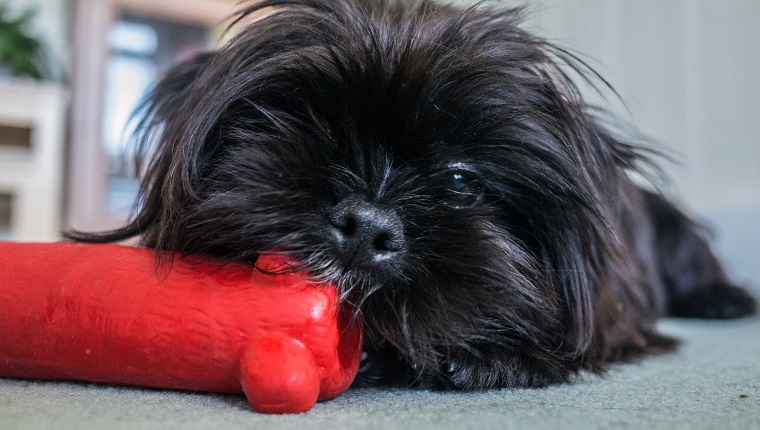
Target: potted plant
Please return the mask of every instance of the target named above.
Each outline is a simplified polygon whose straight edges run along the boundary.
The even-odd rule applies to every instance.
[[[16,17],[12,17],[9,9],[5,4],[0,4],[0,75],[25,76],[37,79],[42,79],[47,77],[44,54],[44,47],[41,41],[30,34],[30,26],[35,14],[35,10],[28,10]]]

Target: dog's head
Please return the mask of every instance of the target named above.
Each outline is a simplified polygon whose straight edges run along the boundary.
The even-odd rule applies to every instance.
[[[278,250],[293,256],[318,277],[338,282],[347,300],[359,306],[372,348],[389,348],[418,373],[432,375],[457,385],[539,384],[544,381],[500,381],[508,372],[475,374],[472,367],[458,365],[502,350],[515,368],[530,363],[562,379],[561,363],[579,362],[593,335],[592,285],[607,274],[599,256],[610,245],[609,196],[631,154],[606,144],[604,134],[595,126],[556,61],[567,55],[518,28],[520,11],[482,7],[463,10],[422,1],[370,0],[265,0],[250,5],[240,16],[270,12],[244,29],[222,49],[175,68],[159,84],[148,102],[141,141],[155,143],[155,155],[145,180],[140,209],[134,221],[121,234],[142,233],[146,244],[157,248],[210,254],[231,260],[254,261],[262,251]]]

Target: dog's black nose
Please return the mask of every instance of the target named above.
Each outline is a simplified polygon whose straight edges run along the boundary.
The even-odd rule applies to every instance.
[[[342,201],[334,207],[329,215],[330,235],[334,248],[345,266],[349,268],[358,267],[368,269],[390,270],[397,266],[401,253],[407,248],[402,221],[394,210],[376,205],[355,197],[351,197]]]

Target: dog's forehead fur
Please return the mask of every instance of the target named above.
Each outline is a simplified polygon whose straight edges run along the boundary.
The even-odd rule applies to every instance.
[[[257,142],[255,149],[274,155],[249,160],[262,166],[261,171],[284,169],[283,177],[296,178],[309,170],[322,177],[319,167],[343,167],[377,188],[393,170],[367,167],[423,164],[433,175],[451,164],[470,161],[499,183],[510,180],[540,186],[580,189],[567,181],[591,179],[583,169],[606,155],[576,147],[562,122],[577,114],[568,99],[574,90],[551,76],[558,74],[544,44],[518,28],[521,11],[474,8],[464,11],[423,1],[410,5],[392,0],[343,2],[273,0],[255,3],[241,12],[241,17],[274,7],[274,11],[245,29],[209,61],[191,88],[181,110],[190,114],[186,121],[173,119],[167,126],[182,140],[198,140],[213,134],[225,135],[225,145]],[[511,166],[533,164],[556,169],[551,178],[537,168],[535,178],[514,178],[512,171],[531,172]],[[286,152],[290,159],[301,157],[312,169],[301,170],[292,159],[287,165],[272,164]]]
[[[411,7],[385,1],[327,2],[292,2],[270,1],[258,3],[243,13],[251,13],[271,5],[279,5],[279,9],[245,29],[220,52],[201,75],[208,87],[199,92],[227,104],[219,114],[240,110],[257,119],[257,126],[276,129],[273,118],[290,117],[284,134],[291,140],[294,131],[311,134],[307,138],[330,142],[355,150],[366,150],[371,142],[393,150],[393,156],[407,159],[446,156],[446,151],[466,151],[476,142],[478,155],[483,154],[483,143],[490,140],[503,142],[503,136],[518,140],[520,132],[503,130],[508,125],[521,128],[520,117],[535,111],[536,117],[555,100],[537,100],[542,94],[534,89],[547,85],[548,76],[535,66],[548,61],[541,44],[516,27],[517,11],[506,11],[494,16],[475,8],[464,14],[422,1]],[[215,102],[194,104],[201,110],[212,110]]]

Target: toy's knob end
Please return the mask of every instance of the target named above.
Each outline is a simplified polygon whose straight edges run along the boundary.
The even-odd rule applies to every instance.
[[[252,343],[243,354],[241,366],[241,381],[243,390],[251,406],[256,412],[278,414],[307,412],[316,404],[320,389],[320,383],[315,360],[311,352],[300,342],[291,338],[271,336],[259,339]]]

